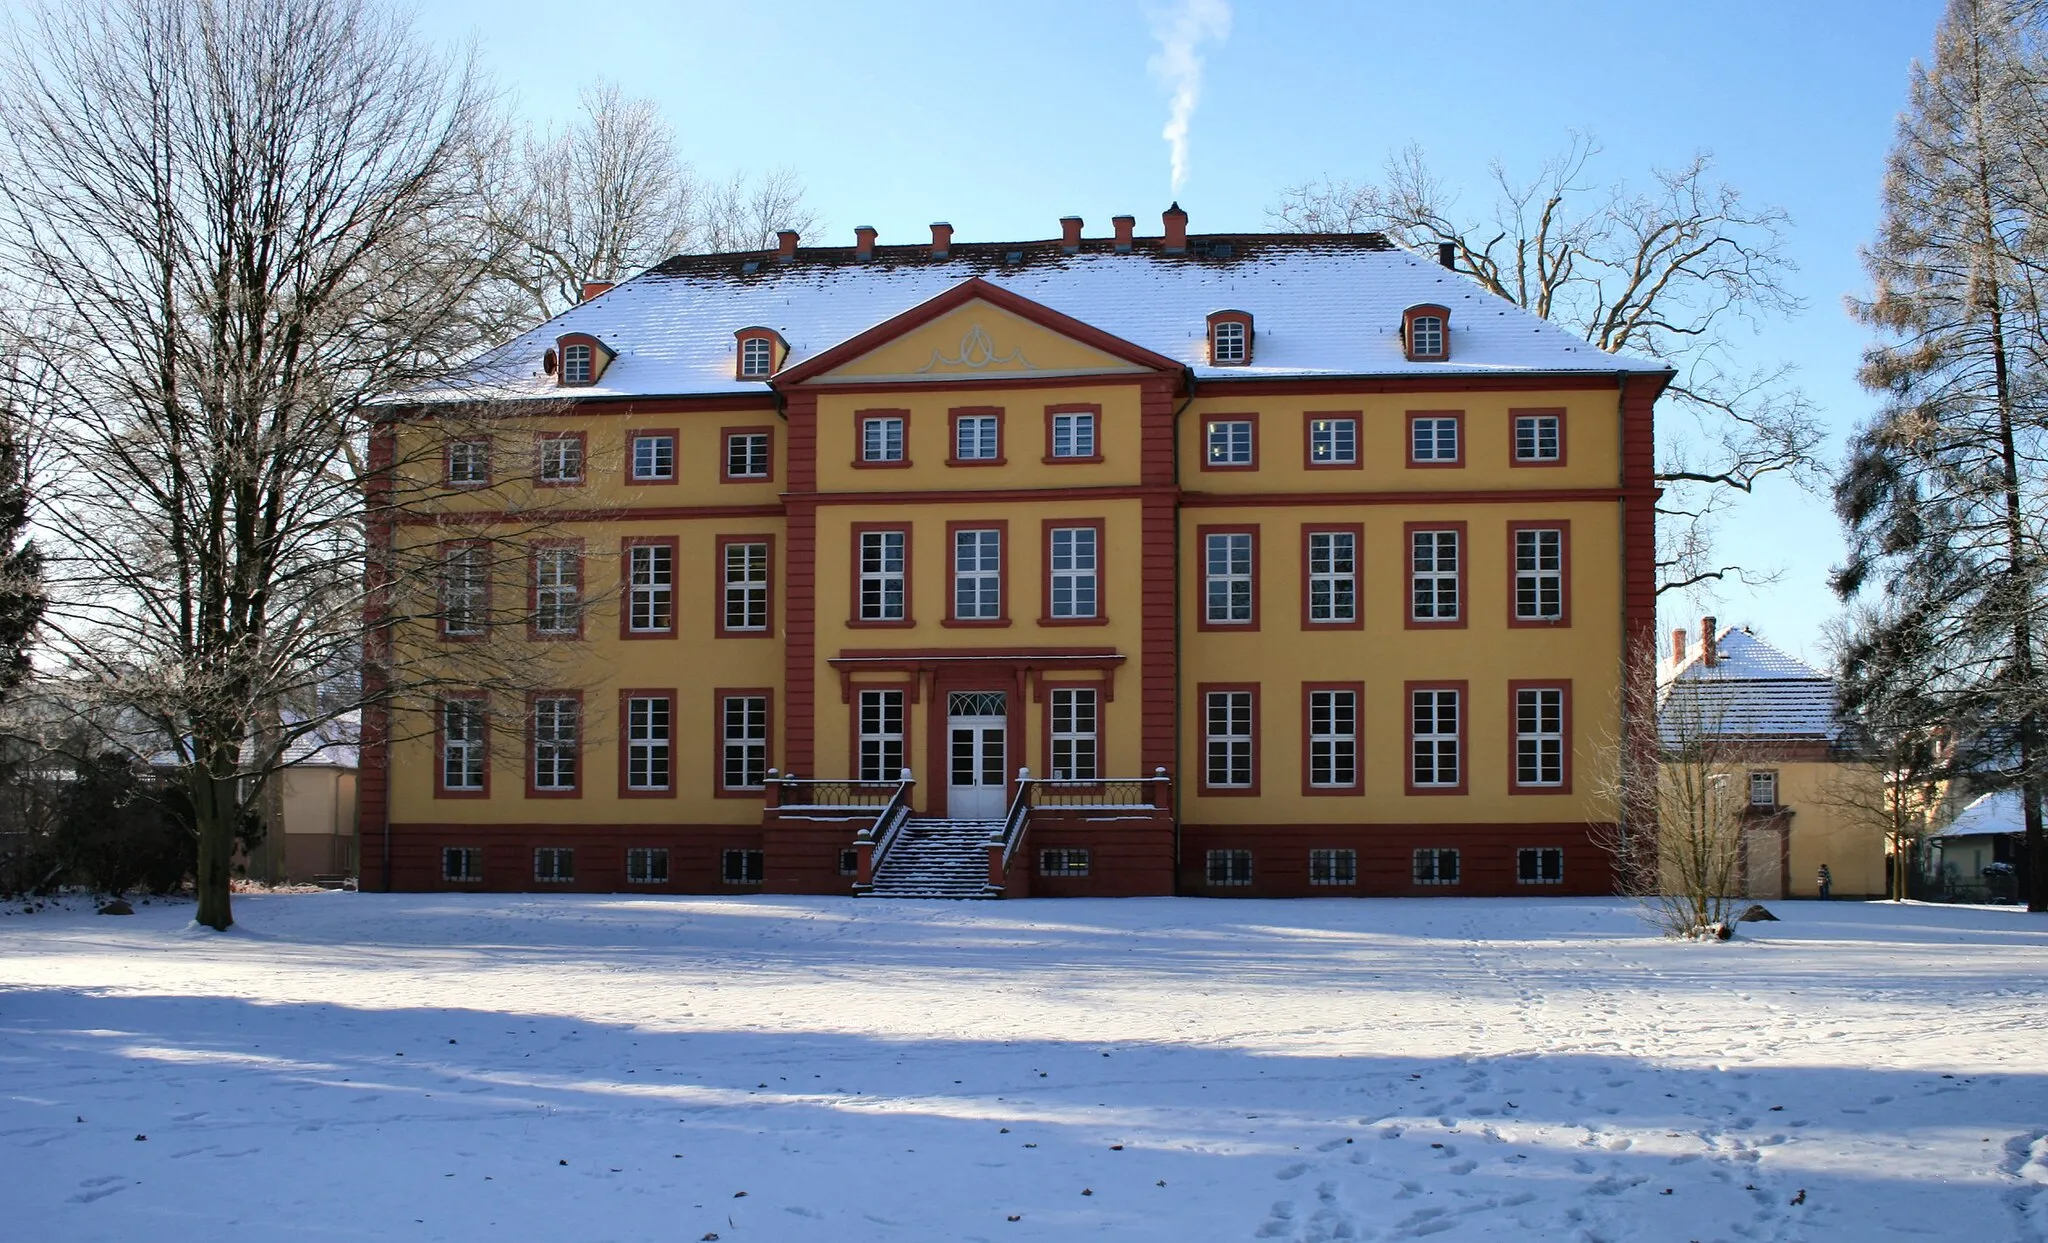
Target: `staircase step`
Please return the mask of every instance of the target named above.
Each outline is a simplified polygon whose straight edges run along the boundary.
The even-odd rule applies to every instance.
[[[1002,831],[1002,821],[912,818],[906,821],[878,870],[866,896],[911,899],[977,899],[992,896],[987,885],[987,842]]]

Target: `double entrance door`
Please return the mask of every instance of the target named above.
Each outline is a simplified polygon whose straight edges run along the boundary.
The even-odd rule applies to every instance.
[[[947,810],[949,818],[967,820],[999,820],[1006,814],[1007,734],[1007,701],[1003,692],[950,692],[947,696],[948,722],[948,767]]]

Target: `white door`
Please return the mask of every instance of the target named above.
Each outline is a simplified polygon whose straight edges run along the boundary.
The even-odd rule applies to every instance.
[[[1005,694],[998,692],[955,692],[948,695],[949,766],[947,810],[950,819],[1001,820],[1006,813],[1005,790],[1007,763]]]

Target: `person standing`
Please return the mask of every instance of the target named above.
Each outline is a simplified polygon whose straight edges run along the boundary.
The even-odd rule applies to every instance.
[[[1823,863],[1819,868],[1817,874],[1817,881],[1820,899],[1825,900],[1830,899],[1831,881],[1831,874],[1827,865]]]

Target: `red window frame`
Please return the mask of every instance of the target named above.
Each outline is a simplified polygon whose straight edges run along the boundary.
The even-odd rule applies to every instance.
[[[628,536],[620,539],[620,564],[619,637],[623,640],[660,640],[677,638],[680,628],[680,576],[681,563],[678,536]],[[671,551],[670,625],[659,630],[632,630],[631,625],[631,549],[638,547],[653,547],[664,546]]]
[[[489,799],[493,774],[489,693],[482,690],[467,691],[445,691],[436,696],[434,711],[434,799]],[[483,785],[478,789],[451,789],[445,785],[445,716],[443,705],[452,699],[483,704],[482,722]]]
[[[1053,717],[1052,692],[1087,690],[1095,694],[1097,777],[1092,780],[1064,780],[1059,783],[1061,789],[1080,791],[1100,790],[1106,778],[1107,720],[1111,683],[1106,678],[1093,682],[1065,681],[1038,682],[1035,699],[1041,706],[1040,754],[1046,779],[1053,779]]]
[[[711,782],[713,797],[764,799],[768,787],[729,787],[725,785],[724,754],[725,741],[724,722],[726,701],[731,698],[762,698],[765,702],[765,743],[764,768],[769,771],[774,770],[775,706],[773,689],[764,687],[742,688],[721,687],[713,690],[712,755]],[[906,703],[906,745],[908,732],[908,707]]]
[[[1102,405],[1095,403],[1061,403],[1048,405],[1044,409],[1044,424],[1045,442],[1042,464],[1061,465],[1099,463],[1103,461],[1103,426]],[[1093,420],[1093,454],[1088,456],[1054,456],[1054,428],[1056,416],[1063,414],[1089,414]]]
[[[584,756],[590,727],[582,690],[528,691],[525,700],[525,758],[524,769],[525,797],[532,799],[581,799],[589,784],[589,770]],[[537,753],[535,706],[541,699],[567,699],[576,702],[577,731],[575,749],[577,784],[572,790],[542,789],[537,786],[535,764]]]
[[[1300,624],[1304,631],[1362,630],[1364,626],[1364,559],[1365,551],[1363,523],[1311,523],[1301,527],[1300,594]],[[1314,621],[1311,615],[1311,537],[1315,534],[1348,533],[1354,538],[1354,618],[1349,621]]]
[[[1041,609],[1038,625],[1048,627],[1103,626],[1109,623],[1106,567],[1107,563],[1106,520],[1101,518],[1079,519],[1054,519],[1041,520]],[[1057,529],[1083,529],[1094,529],[1096,536],[1096,616],[1088,618],[1060,618],[1052,615],[1053,589],[1053,532]]]
[[[1200,441],[1198,447],[1199,470],[1203,472],[1240,472],[1257,471],[1260,461],[1260,421],[1258,412],[1242,413],[1220,413],[1204,415],[1199,424]],[[1209,460],[1208,451],[1212,426],[1225,423],[1250,423],[1251,459],[1246,463],[1234,463],[1214,464]]]
[[[951,520],[946,523],[946,603],[942,626],[950,628],[999,628],[1011,626],[1011,585],[1012,551],[1008,519]],[[956,616],[957,599],[956,584],[957,571],[955,533],[964,530],[995,530],[998,534],[998,569],[999,615],[992,619],[963,619]],[[908,562],[908,550],[906,544],[906,569]]]
[[[526,559],[527,619],[527,636],[530,641],[552,642],[579,641],[584,638],[588,611],[587,560],[584,541],[580,539],[543,539],[529,543]],[[543,631],[538,626],[538,560],[543,551],[566,551],[575,553],[576,626],[573,631]]]
[[[1452,353],[1452,340],[1449,308],[1436,304],[1420,304],[1406,308],[1403,312],[1401,334],[1404,356],[1409,361],[1448,361]],[[1441,321],[1442,337],[1442,348],[1440,352],[1426,354],[1417,352],[1413,347],[1413,323],[1416,318],[1432,315]]]
[[[496,567],[489,555],[490,541],[469,539],[440,541],[436,546],[436,611],[440,614],[436,628],[439,641],[453,643],[472,643],[487,640],[492,629],[489,619],[493,607]],[[481,610],[485,620],[481,628],[471,634],[448,631],[446,565],[450,553],[461,548],[485,549],[483,588]]]
[[[1467,441],[1464,410],[1408,410],[1404,425],[1405,432],[1404,459],[1408,469],[1462,469],[1467,463]],[[1457,456],[1450,460],[1434,459],[1423,461],[1415,458],[1414,432],[1417,421],[1423,419],[1440,420],[1450,418],[1457,424],[1455,432]]]
[[[1508,736],[1508,764],[1507,783],[1509,795],[1570,795],[1573,788],[1575,740],[1573,722],[1573,696],[1572,679],[1514,679],[1508,683],[1507,704]],[[1558,690],[1562,692],[1562,783],[1557,785],[1524,785],[1519,780],[1519,742],[1518,693],[1523,690]]]
[[[1404,714],[1402,763],[1404,792],[1411,796],[1465,795],[1470,792],[1471,754],[1470,744],[1472,705],[1468,680],[1425,680],[1404,682],[1402,709]],[[1458,691],[1459,710],[1457,739],[1459,780],[1455,786],[1418,786],[1414,780],[1413,749],[1415,740],[1413,698],[1416,691]]]
[[[722,427],[720,433],[720,482],[728,484],[754,484],[769,483],[775,481],[775,446],[774,429],[772,425]],[[731,438],[741,435],[763,435],[767,437],[767,473],[759,476],[734,476],[729,473],[731,458]]]
[[[787,346],[780,334],[772,329],[758,326],[739,329],[735,333],[734,378],[740,381],[768,382],[779,368],[787,352]],[[745,347],[746,342],[759,339],[769,342],[769,368],[766,373],[757,375],[747,374],[744,369]]]
[[[1007,465],[1007,421],[1005,408],[996,406],[951,407],[948,412],[948,454],[946,465],[950,467],[989,467]],[[980,418],[993,417],[996,421],[996,457],[962,459],[957,457],[959,424],[962,418]]]
[[[1561,407],[1511,408],[1508,413],[1508,462],[1514,468],[1550,468],[1566,466],[1568,460],[1567,411]],[[1554,459],[1522,459],[1517,456],[1517,420],[1525,417],[1554,417],[1558,425],[1558,456]]]
[[[1301,768],[1301,792],[1305,797],[1356,796],[1364,793],[1364,722],[1365,716],[1364,683],[1357,681],[1312,681],[1301,684],[1301,731],[1300,740]],[[1311,695],[1319,691],[1351,692],[1354,697],[1353,782],[1344,786],[1320,786],[1312,784],[1311,729]]]
[[[443,442],[443,483],[446,487],[465,489],[485,488],[493,485],[495,477],[495,446],[491,435],[454,436]],[[483,444],[485,469],[483,479],[476,481],[455,481],[452,477],[452,463],[453,449],[458,444]]]
[[[716,638],[753,639],[773,639],[776,635],[776,574],[775,537],[771,534],[730,534],[716,536],[713,562],[714,580],[714,633]],[[762,544],[766,546],[766,603],[767,625],[761,630],[735,630],[727,628],[725,607],[726,569],[726,548],[736,544]]]
[[[846,624],[849,629],[906,629],[915,627],[914,586],[914,534],[912,526],[905,522],[853,523],[850,528],[849,563],[849,616]],[[904,566],[903,577],[904,617],[896,620],[864,620],[860,617],[861,575],[861,544],[864,533],[898,532],[904,536]]]
[[[680,767],[678,743],[681,733],[677,712],[677,690],[673,687],[661,688],[622,688],[618,694],[618,759],[617,790],[619,798],[636,799],[673,799],[678,797]],[[635,699],[665,699],[668,705],[669,736],[669,783],[665,789],[640,789],[629,786],[630,730],[630,700]]]
[[[1308,411],[1304,413],[1302,428],[1304,469],[1316,471],[1341,470],[1363,470],[1363,425],[1362,410],[1342,410],[1338,411]],[[1353,459],[1347,463],[1334,462],[1318,463],[1313,459],[1313,426],[1317,421],[1349,420],[1354,426]]]
[[[853,456],[850,466],[855,469],[906,469],[912,466],[911,450],[911,411],[903,408],[875,408],[855,411],[853,417]],[[866,421],[874,418],[893,418],[901,421],[903,436],[903,457],[893,461],[869,461],[864,459],[864,426]]]
[[[534,487],[551,489],[583,487],[588,483],[590,472],[590,460],[588,452],[588,433],[580,431],[568,432],[543,432],[535,434],[533,465]],[[551,442],[573,440],[578,443],[578,459],[581,473],[572,480],[548,480],[543,477],[542,469],[545,444]]]
[[[1196,553],[1198,558],[1196,619],[1198,631],[1212,631],[1247,633],[1260,631],[1262,623],[1262,589],[1260,526],[1256,524],[1231,524],[1198,525],[1196,529]],[[1251,539],[1251,616],[1249,622],[1211,622],[1207,613],[1208,580],[1207,542],[1210,535],[1248,534]]]
[[[1198,683],[1196,699],[1200,720],[1198,736],[1198,794],[1205,797],[1256,797],[1260,794],[1262,782],[1261,684],[1254,682]],[[1208,696],[1212,693],[1249,692],[1251,697],[1251,782],[1249,786],[1210,786],[1209,781],[1208,754]]]
[[[622,465],[623,481],[628,487],[673,486],[679,482],[682,468],[681,437],[677,428],[634,428],[626,433],[626,456]],[[668,436],[672,443],[671,474],[666,478],[640,478],[633,474],[636,454],[636,441],[643,437]],[[586,476],[589,467],[586,461]]]
[[[1571,624],[1572,589],[1571,524],[1569,519],[1515,520],[1506,523],[1506,540],[1505,559],[1507,567],[1506,596],[1507,626],[1516,629],[1552,629],[1569,628]],[[1517,595],[1517,534],[1524,530],[1556,530],[1560,533],[1560,615],[1555,619],[1521,618],[1516,615]]]
[[[1208,314],[1206,332],[1207,360],[1209,365],[1217,367],[1238,367],[1251,365],[1255,355],[1255,336],[1253,316],[1247,312],[1236,310],[1221,310]],[[1218,361],[1216,348],[1217,328],[1222,323],[1240,323],[1244,329],[1244,354],[1243,359],[1231,361]]]
[[[1467,520],[1404,523],[1401,558],[1403,566],[1401,581],[1403,592],[1402,610],[1405,629],[1435,629],[1446,630],[1467,628],[1472,612],[1472,602],[1469,589],[1471,550]],[[1414,616],[1413,582],[1415,573],[1413,555],[1413,535],[1420,531],[1455,531],[1458,536],[1458,567],[1456,575],[1459,611],[1455,620],[1419,619]]]

